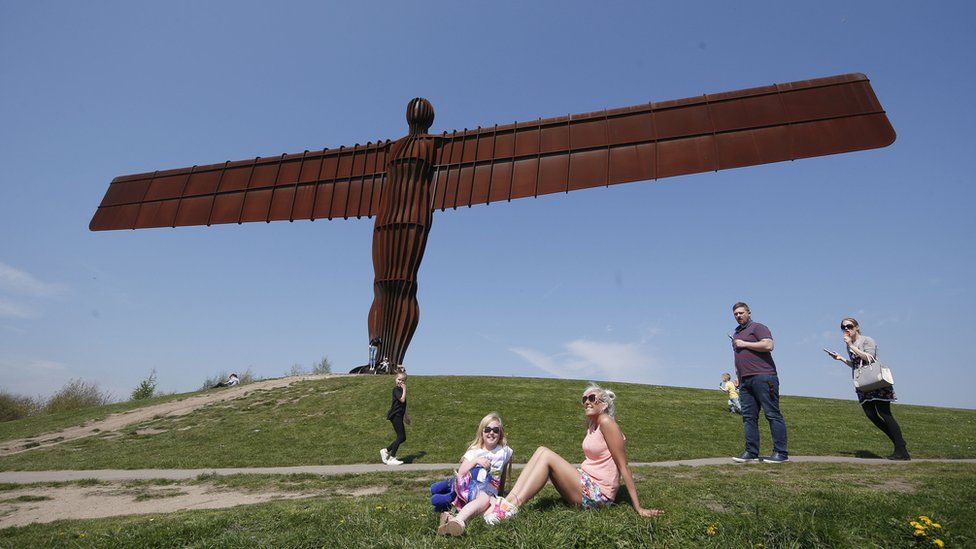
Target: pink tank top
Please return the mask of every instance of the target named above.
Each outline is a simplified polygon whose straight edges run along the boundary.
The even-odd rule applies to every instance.
[[[613,459],[599,425],[588,431],[582,443],[585,459],[581,467],[600,488],[601,493],[611,500],[615,499],[620,480],[619,471]]]

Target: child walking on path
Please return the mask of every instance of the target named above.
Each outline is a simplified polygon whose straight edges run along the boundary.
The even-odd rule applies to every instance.
[[[387,419],[392,423],[396,436],[395,440],[387,447],[380,450],[381,460],[386,464],[391,466],[402,465],[402,461],[397,459],[396,455],[398,448],[406,439],[404,423],[406,415],[407,400],[406,380],[407,376],[405,372],[401,372],[396,375],[395,382],[395,386],[392,392],[392,399],[390,408],[387,414]]]
[[[508,446],[502,422],[497,413],[492,412],[485,416],[480,422],[476,436],[463,456],[455,477],[431,485],[431,501],[436,510],[445,510],[441,515],[437,535],[458,536],[463,534],[468,520],[475,515],[482,514],[489,509],[491,498],[503,491],[509,474],[513,450]],[[460,510],[456,516],[451,516],[446,510],[451,503]]]
[[[737,388],[735,382],[731,380],[731,377],[729,373],[722,373],[722,381],[720,384],[720,389],[726,392],[728,396],[728,405],[730,413],[737,413],[741,415],[742,411]]]

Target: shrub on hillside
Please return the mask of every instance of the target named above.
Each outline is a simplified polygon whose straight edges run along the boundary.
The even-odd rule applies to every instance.
[[[44,407],[45,413],[52,413],[70,411],[95,406],[99,406],[111,403],[113,399],[112,394],[102,391],[95,382],[86,382],[80,379],[72,379],[57,392],[49,398]]]
[[[294,363],[286,373],[286,376],[298,376],[305,375],[309,373],[307,369],[302,365],[298,363]]]
[[[148,377],[140,382],[131,394],[131,400],[141,400],[150,398],[156,396],[157,378],[155,369],[153,369]]]
[[[323,358],[312,366],[312,374],[328,374],[332,372],[331,362],[329,360],[327,356],[323,356]]]
[[[34,414],[41,408],[41,404],[38,399],[26,396],[14,394],[0,388],[0,422],[20,419]]]

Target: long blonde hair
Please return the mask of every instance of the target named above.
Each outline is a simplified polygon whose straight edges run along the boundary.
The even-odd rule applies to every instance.
[[[481,420],[474,440],[470,443],[468,448],[469,450],[479,448],[484,449],[484,428],[489,425],[492,421],[497,421],[500,429],[498,446],[502,447],[507,446],[507,442],[504,425],[499,415],[495,412],[490,412]]]

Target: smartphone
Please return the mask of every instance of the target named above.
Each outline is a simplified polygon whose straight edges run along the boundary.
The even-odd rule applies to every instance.
[[[836,352],[823,348],[822,350],[829,355],[833,357],[835,357],[839,356]]]
[[[733,338],[732,334],[727,334],[730,340],[734,340],[734,336]]]

